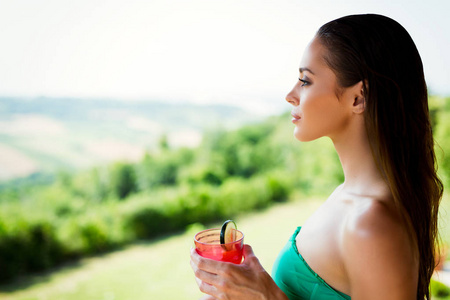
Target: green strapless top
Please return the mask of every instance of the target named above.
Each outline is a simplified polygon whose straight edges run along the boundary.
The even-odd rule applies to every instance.
[[[312,270],[298,251],[296,243],[296,238],[301,228],[299,226],[286,245],[280,253],[274,264],[272,272],[273,278],[280,289],[287,295],[290,300],[334,300],[351,299],[351,297],[334,289],[330,286],[316,273]]]

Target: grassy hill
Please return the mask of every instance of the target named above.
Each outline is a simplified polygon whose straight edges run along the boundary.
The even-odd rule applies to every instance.
[[[198,145],[201,140],[203,131],[214,127],[231,128],[259,119],[257,116],[236,107],[217,105],[206,106],[152,101],[130,102],[125,101],[64,98],[35,98],[31,99],[9,98],[0,98],[0,176],[0,180],[26,176],[38,172],[53,172],[59,169],[82,169],[86,167],[120,159],[135,161],[142,158],[144,151],[154,149],[162,135],[166,135],[170,145],[174,147]]]

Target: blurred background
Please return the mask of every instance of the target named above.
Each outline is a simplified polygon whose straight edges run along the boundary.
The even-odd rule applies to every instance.
[[[440,0],[420,1],[413,0],[319,1],[157,0],[66,1],[56,0],[28,1],[0,1],[0,299],[195,299],[200,296],[189,266],[189,251],[195,231],[220,224],[224,219],[235,218],[268,271],[289,236],[343,179],[337,155],[328,139],[300,145],[293,137],[288,105],[283,98],[297,80],[299,64],[303,50],[322,24],[347,14],[378,13],[392,17],[404,26],[412,36],[422,57],[430,96],[430,106],[441,176],[447,187],[450,183],[450,59],[450,1]],[[450,244],[450,228],[448,222],[449,197],[447,192],[443,201],[440,224],[444,250]],[[433,285],[436,299],[450,297],[450,290],[436,281]],[[438,281],[449,282],[442,275]]]

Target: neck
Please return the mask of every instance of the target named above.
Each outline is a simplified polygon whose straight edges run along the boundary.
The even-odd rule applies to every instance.
[[[363,120],[354,126],[349,126],[349,129],[343,135],[338,138],[332,138],[333,143],[339,157],[343,169],[345,180],[342,187],[344,191],[354,194],[371,196],[383,194],[384,195],[389,192],[389,188],[382,175],[374,159],[363,121]]]

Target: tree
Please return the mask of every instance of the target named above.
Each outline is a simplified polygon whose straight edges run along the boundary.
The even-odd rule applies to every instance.
[[[137,191],[136,174],[134,165],[127,163],[121,162],[117,162],[112,166],[111,175],[111,182],[112,188],[116,195],[119,199],[123,199],[127,197],[131,193]]]

